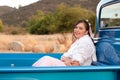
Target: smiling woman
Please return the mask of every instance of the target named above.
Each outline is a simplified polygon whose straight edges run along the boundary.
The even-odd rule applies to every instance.
[[[19,8],[19,6],[23,6],[28,5],[35,2],[40,1],[38,0],[23,0],[25,1],[19,0],[0,0],[0,6],[7,6]]]
[[[95,47],[93,43],[90,35],[89,34],[89,29],[90,27],[87,21],[83,20],[79,20],[75,25],[73,32],[73,35],[76,39],[70,47],[67,52],[66,52],[62,55],[60,60],[52,57],[46,56],[43,57],[36,61],[32,66],[36,67],[45,66],[86,66],[91,65],[92,61],[96,61]]]

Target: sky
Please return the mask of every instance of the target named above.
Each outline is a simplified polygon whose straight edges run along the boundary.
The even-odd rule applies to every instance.
[[[18,8],[21,4],[21,6],[25,6],[38,1],[40,0],[0,0],[0,6],[6,6],[15,7]]]

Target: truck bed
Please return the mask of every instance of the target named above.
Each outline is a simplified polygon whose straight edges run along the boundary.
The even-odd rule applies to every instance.
[[[41,57],[45,55],[52,56],[52,57],[61,58],[59,57],[63,54],[49,53],[51,54],[45,54],[29,53],[18,53],[14,54],[10,53],[3,53],[5,54],[0,54],[0,80],[120,80],[119,75],[120,77],[120,67],[118,66],[86,66],[65,67],[61,66],[57,67],[32,67],[32,64]]]

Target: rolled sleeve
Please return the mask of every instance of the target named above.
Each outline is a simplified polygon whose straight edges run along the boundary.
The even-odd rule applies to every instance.
[[[90,40],[89,36],[84,36],[84,37],[77,40],[73,43],[69,50],[65,53],[64,53],[62,57],[68,57],[72,59],[72,61],[78,61],[80,65],[90,65],[92,61],[93,57],[97,57],[92,55],[96,54],[95,53],[95,48],[93,44],[91,38]]]
[[[72,61],[78,61],[80,63],[78,64],[83,64],[84,62],[84,58],[81,54],[77,54],[72,56]]]
[[[88,49],[91,47],[88,45],[81,45],[77,48],[80,48],[75,50],[77,51],[74,51],[74,53],[71,58],[72,58],[73,61],[80,61],[78,62],[82,65],[87,61],[90,59],[92,54],[91,53],[91,49]]]

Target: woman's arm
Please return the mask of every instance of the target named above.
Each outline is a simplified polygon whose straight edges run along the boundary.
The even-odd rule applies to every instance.
[[[61,61],[65,63],[65,65],[70,66],[80,66],[79,61],[72,61],[72,59],[68,57],[63,57],[62,56]]]

